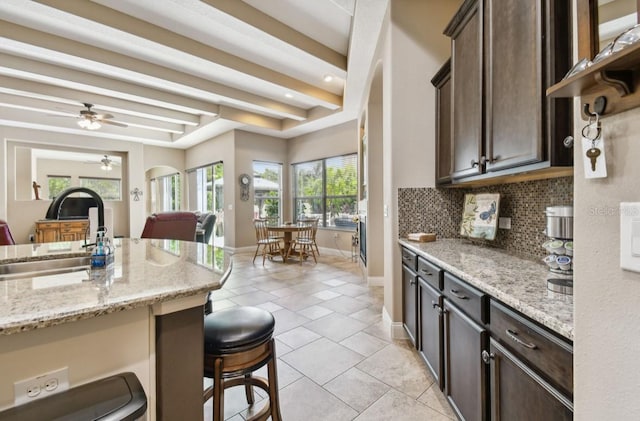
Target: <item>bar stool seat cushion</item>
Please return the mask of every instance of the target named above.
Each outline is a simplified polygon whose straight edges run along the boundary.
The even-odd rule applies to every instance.
[[[206,316],[204,322],[204,331],[205,353],[210,354],[224,354],[240,352],[270,340],[275,326],[275,320],[270,312],[256,307],[245,306],[226,309],[212,313]]]

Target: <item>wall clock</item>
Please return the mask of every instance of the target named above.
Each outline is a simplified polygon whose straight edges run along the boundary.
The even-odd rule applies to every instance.
[[[239,180],[241,189],[241,200],[246,201],[249,199],[249,189],[251,178],[248,174],[242,174],[239,176]]]

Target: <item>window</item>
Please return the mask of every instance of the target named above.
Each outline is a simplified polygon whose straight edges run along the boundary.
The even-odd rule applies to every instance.
[[[214,228],[209,239],[209,243],[220,247],[224,246],[224,167],[222,162],[217,162],[196,168],[187,170],[188,205],[190,210],[197,211],[202,213],[213,212],[216,216]]]
[[[253,161],[253,168],[254,207],[254,218],[265,218],[278,224],[281,222],[282,188],[282,164],[257,161]]]
[[[326,159],[302,163],[293,165],[294,181],[294,216],[296,220],[307,217],[320,219],[322,227],[355,228],[354,218],[357,214],[357,154],[351,154]]]
[[[155,183],[157,188],[156,205],[157,206],[156,211],[164,212],[165,211],[177,211],[181,209],[181,201],[180,174],[178,173],[162,176],[157,178]]]
[[[85,177],[79,177],[80,186],[88,188],[99,194],[103,200],[110,200],[112,201],[121,200],[121,180],[116,178],[107,178]]]
[[[48,187],[48,198],[52,199],[59,195],[63,191],[70,187],[71,187],[71,176],[65,176],[47,175]]]

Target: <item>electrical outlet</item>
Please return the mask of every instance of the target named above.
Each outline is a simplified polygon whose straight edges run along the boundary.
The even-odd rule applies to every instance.
[[[39,375],[35,377],[19,381],[14,383],[14,404],[19,405],[33,400],[42,398],[69,389],[68,374],[68,366],[60,369]]]
[[[499,217],[498,222],[498,228],[503,229],[511,229],[511,218],[509,217]]]
[[[339,233],[334,233],[334,239],[338,239],[339,237]]]
[[[32,244],[35,240],[34,234],[29,234],[29,240]]]

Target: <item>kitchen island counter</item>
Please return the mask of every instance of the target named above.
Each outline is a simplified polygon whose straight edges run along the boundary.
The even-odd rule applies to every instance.
[[[542,262],[515,256],[499,249],[482,246],[465,239],[439,239],[435,242],[419,243],[400,238],[399,243],[438,266],[515,309],[565,338],[573,341],[573,297],[547,290],[547,277],[562,277],[552,274]]]
[[[172,240],[142,239],[115,239],[113,245],[114,261],[105,268],[77,267],[73,270],[47,271],[49,260],[89,256],[82,242],[31,244],[0,247],[0,266],[36,261],[44,272],[10,273],[0,276],[0,401],[0,410],[15,405],[14,383],[60,369],[68,371],[68,385],[72,387],[123,372],[134,372],[142,384],[148,399],[147,420],[203,419],[202,380],[204,369],[204,305],[209,293],[222,287],[231,269],[231,256],[222,249],[201,243]]]
[[[230,257],[221,250],[202,243],[147,239],[115,239],[114,244],[114,263],[107,268],[103,268],[51,275],[14,276],[5,280],[0,277],[0,334],[5,335],[54,325],[174,300],[197,296],[202,302],[208,291],[219,289],[223,284],[230,265]],[[82,241],[31,245],[0,246],[0,265],[28,261],[57,259],[90,255],[82,246]]]

